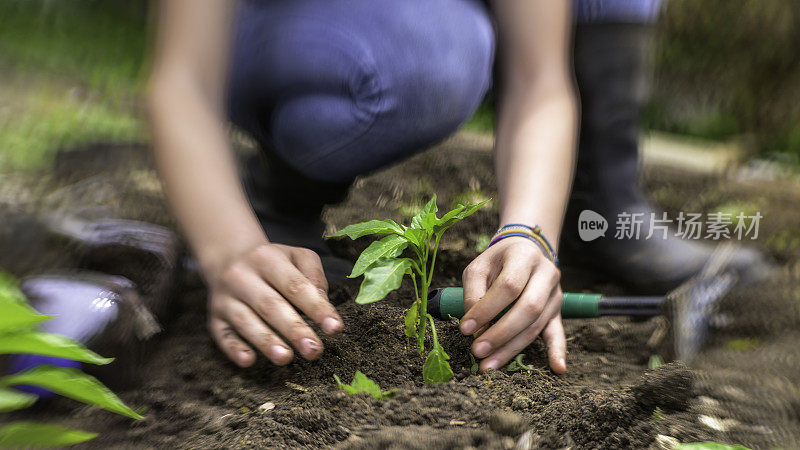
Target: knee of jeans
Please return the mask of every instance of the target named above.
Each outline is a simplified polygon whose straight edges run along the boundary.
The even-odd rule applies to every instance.
[[[452,26],[426,32],[419,40],[409,39],[408,48],[399,50],[399,53],[414,54],[412,58],[389,61],[383,64],[379,61],[378,75],[387,85],[384,99],[387,118],[396,121],[396,125],[423,136],[428,135],[435,139],[449,135],[469,118],[481,102],[490,86],[494,54],[494,33],[487,18],[485,23],[475,22],[465,23],[466,32]]]

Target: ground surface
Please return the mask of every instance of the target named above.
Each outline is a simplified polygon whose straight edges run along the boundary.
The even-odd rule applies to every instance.
[[[524,355],[535,371],[470,375],[469,340],[459,334],[455,323],[438,324],[443,345],[451,357],[456,380],[427,388],[421,381],[421,360],[402,333],[402,311],[411,296],[407,285],[383,302],[367,307],[352,304],[358,281],[336,285],[332,293],[347,324],[343,335],[323,341],[327,349],[318,363],[298,362],[281,369],[262,360],[246,371],[235,368],[215,348],[204,327],[204,293],[202,288],[183,288],[176,299],[179,311],[139,372],[140,382],[120,394],[133,408],[144,408],[146,419],[138,423],[65,400],[43,402],[28,414],[103,433],[88,446],[207,448],[289,447],[394,448],[509,448],[528,442],[535,447],[614,448],[654,446],[657,435],[671,436],[683,442],[714,440],[759,448],[796,447],[800,441],[800,295],[798,284],[800,277],[800,194],[794,182],[733,181],[725,176],[693,176],[661,169],[648,171],[646,180],[655,200],[669,212],[756,208],[764,215],[759,242],[766,246],[782,267],[778,281],[737,292],[724,300],[722,310],[733,313],[731,323],[713,332],[708,346],[690,368],[675,363],[647,373],[647,361],[655,351],[647,345],[659,321],[635,322],[619,319],[567,320],[568,373],[557,377],[548,370],[542,345],[534,343]],[[462,136],[387,171],[357,181],[346,203],[326,213],[330,229],[381,216],[407,221],[405,214],[436,191],[443,209],[455,201],[496,195],[486,140]],[[114,149],[99,147],[88,154],[111,154],[95,169],[62,157],[59,168],[44,181],[21,175],[4,177],[0,186],[0,209],[6,215],[44,208],[101,206],[118,215],[169,224],[154,176],[140,159],[136,147]],[[476,242],[496,227],[495,211],[489,208],[451,230],[437,264],[439,285],[459,284],[460,272],[476,254]],[[399,389],[392,399],[376,400],[361,396],[350,397],[335,388],[334,373],[348,382],[359,369],[387,389]],[[621,289],[609,284],[588,285],[584,279],[567,279],[564,290],[588,288],[616,293]],[[368,242],[335,242],[341,255],[353,258]],[[38,264],[17,260],[19,271],[29,271]],[[265,412],[258,409],[266,402],[276,405]]]

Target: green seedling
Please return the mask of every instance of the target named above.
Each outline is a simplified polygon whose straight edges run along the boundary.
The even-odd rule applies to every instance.
[[[648,368],[650,369],[654,369],[664,365],[665,363],[661,356],[656,354],[652,355],[651,355],[648,361]]]
[[[528,365],[523,362],[524,354],[520,353],[509,363],[506,369],[509,372],[513,372],[520,371],[524,370],[529,373],[535,369],[532,366]]]
[[[449,357],[439,343],[433,319],[427,312],[427,299],[432,281],[438,248],[443,233],[453,225],[474,213],[490,200],[468,205],[459,204],[441,217],[437,216],[438,208],[435,194],[428,203],[412,217],[410,226],[401,225],[391,220],[373,220],[348,226],[331,236],[345,236],[355,239],[368,235],[383,235],[385,236],[369,245],[358,258],[349,277],[365,276],[355,301],[359,304],[369,304],[383,299],[391,292],[399,288],[405,275],[411,276],[416,298],[405,314],[405,335],[416,340],[417,349],[420,355],[424,354],[427,325],[430,321],[432,340],[432,347],[423,365],[423,378],[426,383],[449,381],[454,375],[448,362]]]
[[[469,355],[471,363],[470,372],[473,375],[477,375],[480,369],[479,370],[479,365],[475,359],[472,353],[470,351]]]
[[[376,383],[361,372],[357,370],[354,375],[353,382],[349,385],[342,383],[340,379],[337,375],[333,376],[339,388],[349,393],[347,394],[354,395],[364,393],[368,394],[377,400],[393,395],[398,389],[392,389],[388,391],[382,391],[377,383]]]
[[[86,348],[79,342],[65,337],[44,332],[37,328],[39,324],[54,317],[40,314],[30,307],[12,277],[0,273],[0,354],[36,354],[70,359],[86,363],[103,365],[110,363],[114,359],[102,357]],[[42,387],[54,393],[136,419],[142,419],[141,415],[132,410],[98,380],[77,369],[43,365],[19,373],[0,377],[0,414],[29,407],[38,399],[37,395],[23,392],[12,388],[19,385],[32,385]],[[56,425],[25,421],[15,421],[0,424],[0,448],[13,447],[67,446],[93,439],[98,434]]]

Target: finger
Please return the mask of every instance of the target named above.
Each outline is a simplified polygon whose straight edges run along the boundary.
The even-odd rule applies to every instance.
[[[271,330],[246,304],[232,300],[221,318],[226,327],[222,329],[223,337],[241,339],[242,338],[255,347],[272,362],[277,365],[287,365],[293,358],[293,352],[276,333]],[[254,354],[253,359],[248,366],[256,359]]]
[[[321,354],[323,346],[319,338],[293,307],[275,289],[268,285],[255,273],[251,271],[241,271],[236,277],[238,282],[231,288],[235,295],[254,311],[260,318],[291,343],[305,359],[315,359]]]
[[[251,347],[241,340],[231,326],[226,322],[216,317],[210,317],[208,323],[208,327],[215,342],[222,352],[232,361],[240,367],[249,367],[255,362],[256,356]]]
[[[508,362],[532,343],[541,332],[548,322],[547,318],[555,315],[557,310],[561,306],[556,302],[548,302],[548,306],[540,319],[530,325],[524,330],[501,347],[485,357],[480,366],[482,371],[497,369]]]
[[[537,321],[547,307],[549,301],[554,301],[553,296],[554,292],[558,287],[558,272],[539,269],[535,272],[523,291],[510,310],[506,313],[472,344],[473,353],[476,357],[483,358],[490,354],[493,349],[497,349],[524,330],[531,324]],[[553,308],[549,307],[549,311],[554,314]]]
[[[566,342],[564,330],[560,314],[549,322],[542,331],[541,335],[548,348],[548,354],[550,366],[553,371],[558,374],[563,374],[566,370],[566,364],[565,360],[566,350]]]
[[[477,259],[465,268],[462,276],[464,305],[464,310],[469,311],[486,293],[489,284],[490,266],[481,259]],[[475,333],[479,328],[477,322],[473,319],[461,320],[460,328],[463,334],[468,335]]]
[[[315,252],[309,249],[293,247],[290,258],[300,272],[304,274],[326,299],[329,287],[327,280],[324,273],[319,255]]]
[[[316,286],[281,252],[265,248],[255,253],[256,263],[260,274],[267,283],[277,289],[280,294],[314,321],[319,324],[326,334],[334,333],[343,327],[342,321],[335,309],[326,298],[321,294]]]
[[[476,321],[476,330],[488,323],[510,304],[520,296],[527,284],[535,267],[535,263],[528,263],[524,261],[516,261],[512,264],[504,263],[502,271],[492,283],[485,295],[467,311],[462,320],[463,322]],[[513,259],[514,254],[507,254],[506,261]]]

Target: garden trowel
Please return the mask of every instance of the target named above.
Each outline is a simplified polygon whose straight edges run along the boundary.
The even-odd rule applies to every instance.
[[[653,317],[664,315],[671,319],[674,350],[677,358],[689,362],[697,353],[705,341],[710,323],[715,314],[718,301],[733,289],[738,279],[736,274],[725,269],[733,251],[732,246],[726,244],[718,247],[699,275],[688,280],[665,296],[605,296],[601,294],[583,293],[563,293],[561,313],[564,319],[583,318],[593,318],[603,316]],[[463,287],[448,287],[434,290],[429,295],[428,311],[434,317],[446,320],[450,318],[460,319],[464,314]],[[513,304],[499,314],[496,319],[502,316]]]

